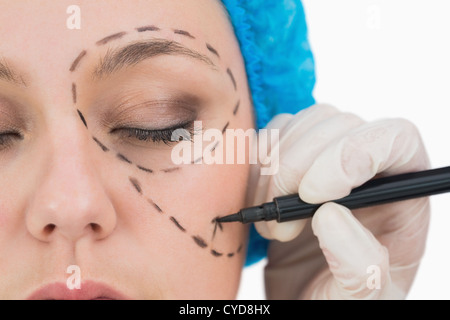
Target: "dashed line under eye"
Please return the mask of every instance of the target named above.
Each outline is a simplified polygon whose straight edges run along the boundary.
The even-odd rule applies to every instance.
[[[162,209],[152,200],[151,199],[147,199],[148,202],[160,213],[164,213]]]
[[[175,217],[171,216],[170,219],[175,225],[177,227],[181,230],[181,231],[186,232],[186,230],[178,221]]]
[[[175,167],[171,168],[163,169],[161,171],[165,173],[168,173],[176,171],[182,169],[179,167]]]
[[[149,173],[153,173],[154,171],[151,169],[138,165],[137,164],[137,168],[142,171]]]
[[[107,152],[109,151],[109,148],[107,147],[95,137],[94,136],[92,137],[93,139],[96,143],[102,150],[102,151]]]
[[[138,193],[142,195],[142,188],[139,182],[136,178],[130,177],[129,176],[129,180],[134,188],[135,188]]]
[[[127,158],[127,157],[120,153],[117,153],[116,155],[118,159],[119,159],[129,164],[132,164],[132,161]]]

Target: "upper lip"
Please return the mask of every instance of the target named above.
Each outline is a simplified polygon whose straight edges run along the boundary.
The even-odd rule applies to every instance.
[[[45,285],[32,293],[27,299],[32,300],[43,300],[47,299],[60,300],[89,300],[98,299],[121,300],[129,299],[125,295],[112,288],[111,287],[101,283],[92,281],[81,282],[80,289],[69,289],[67,285],[64,283],[59,282]]]

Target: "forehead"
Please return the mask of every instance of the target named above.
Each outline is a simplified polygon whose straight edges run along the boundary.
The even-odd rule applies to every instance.
[[[163,1],[141,0],[134,0],[122,1],[117,0],[77,1],[77,5],[80,10],[80,29],[72,29],[67,26],[73,17],[74,12],[67,9],[73,5],[73,1],[63,1],[45,0],[40,1],[26,0],[11,1],[7,0],[0,0],[0,56],[23,63],[28,69],[35,68],[43,64],[48,68],[66,68],[68,62],[74,59],[74,54],[83,49],[94,46],[96,42],[109,36],[147,26],[154,26],[162,30],[157,36],[177,40],[184,36],[182,41],[194,48],[201,42],[189,41],[188,34],[204,42],[213,42],[216,47],[221,47],[221,51],[226,54],[229,47],[233,47],[234,38],[232,28],[228,21],[225,11],[218,0],[167,0]]]

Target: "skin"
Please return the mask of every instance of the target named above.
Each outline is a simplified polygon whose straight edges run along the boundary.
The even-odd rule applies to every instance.
[[[230,165],[182,164],[178,170],[166,173],[160,170],[175,167],[171,162],[171,146],[131,138],[126,134],[113,134],[109,131],[116,126],[126,124],[155,129],[179,123],[192,113],[177,105],[159,102],[187,93],[196,97],[195,113],[204,127],[221,129],[230,120],[229,128],[253,129],[254,123],[243,60],[231,26],[222,6],[217,1],[76,1],[81,10],[81,30],[69,30],[66,26],[66,10],[74,1],[0,1],[0,57],[21,74],[19,85],[0,80],[0,133],[16,128],[23,136],[0,149],[0,271],[0,299],[23,299],[46,284],[66,283],[68,265],[80,266],[82,283],[90,280],[106,284],[134,299],[229,299],[235,297],[245,256],[246,227],[236,224],[223,226],[212,240],[213,218],[237,211],[244,205],[249,165]],[[94,80],[91,75],[106,50],[153,37],[175,41],[210,58],[216,65],[216,70],[194,59],[180,55],[154,57],[131,67],[122,68],[103,80]],[[130,33],[103,46],[94,45],[98,40],[123,30]],[[132,33],[135,27],[155,25],[162,29],[156,33]],[[88,52],[73,73],[69,68],[82,49]],[[203,249],[191,239],[193,235],[200,235],[209,245]],[[174,28],[188,30],[196,39],[172,32]],[[93,140],[93,135],[109,148],[109,152],[103,152]],[[211,248],[223,253],[235,252],[233,257],[211,255]],[[117,151],[133,161],[133,166],[116,158]],[[206,48],[206,41],[220,53],[220,59]],[[150,174],[136,168],[137,163],[156,171]],[[226,69],[232,70],[237,86],[235,90]],[[241,101],[238,114],[231,115],[237,99]],[[158,212],[146,199],[151,198],[164,212]],[[130,176],[139,182],[141,194],[130,181]],[[77,100],[75,104],[71,87],[76,82]],[[181,231],[169,217],[174,217],[186,231]],[[84,115],[88,128],[80,120],[77,109]],[[236,252],[242,243],[244,248]]]

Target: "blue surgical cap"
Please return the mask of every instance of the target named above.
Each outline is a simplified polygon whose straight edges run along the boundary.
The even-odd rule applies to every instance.
[[[307,35],[307,28],[304,9],[300,0],[222,0],[229,14],[245,62],[245,66],[254,106],[257,128],[263,128],[276,115],[282,113],[295,113],[315,103],[312,92],[315,84],[315,74],[314,61]],[[262,238],[252,225],[250,235],[246,261],[247,266],[259,261],[266,256],[268,241]]]

